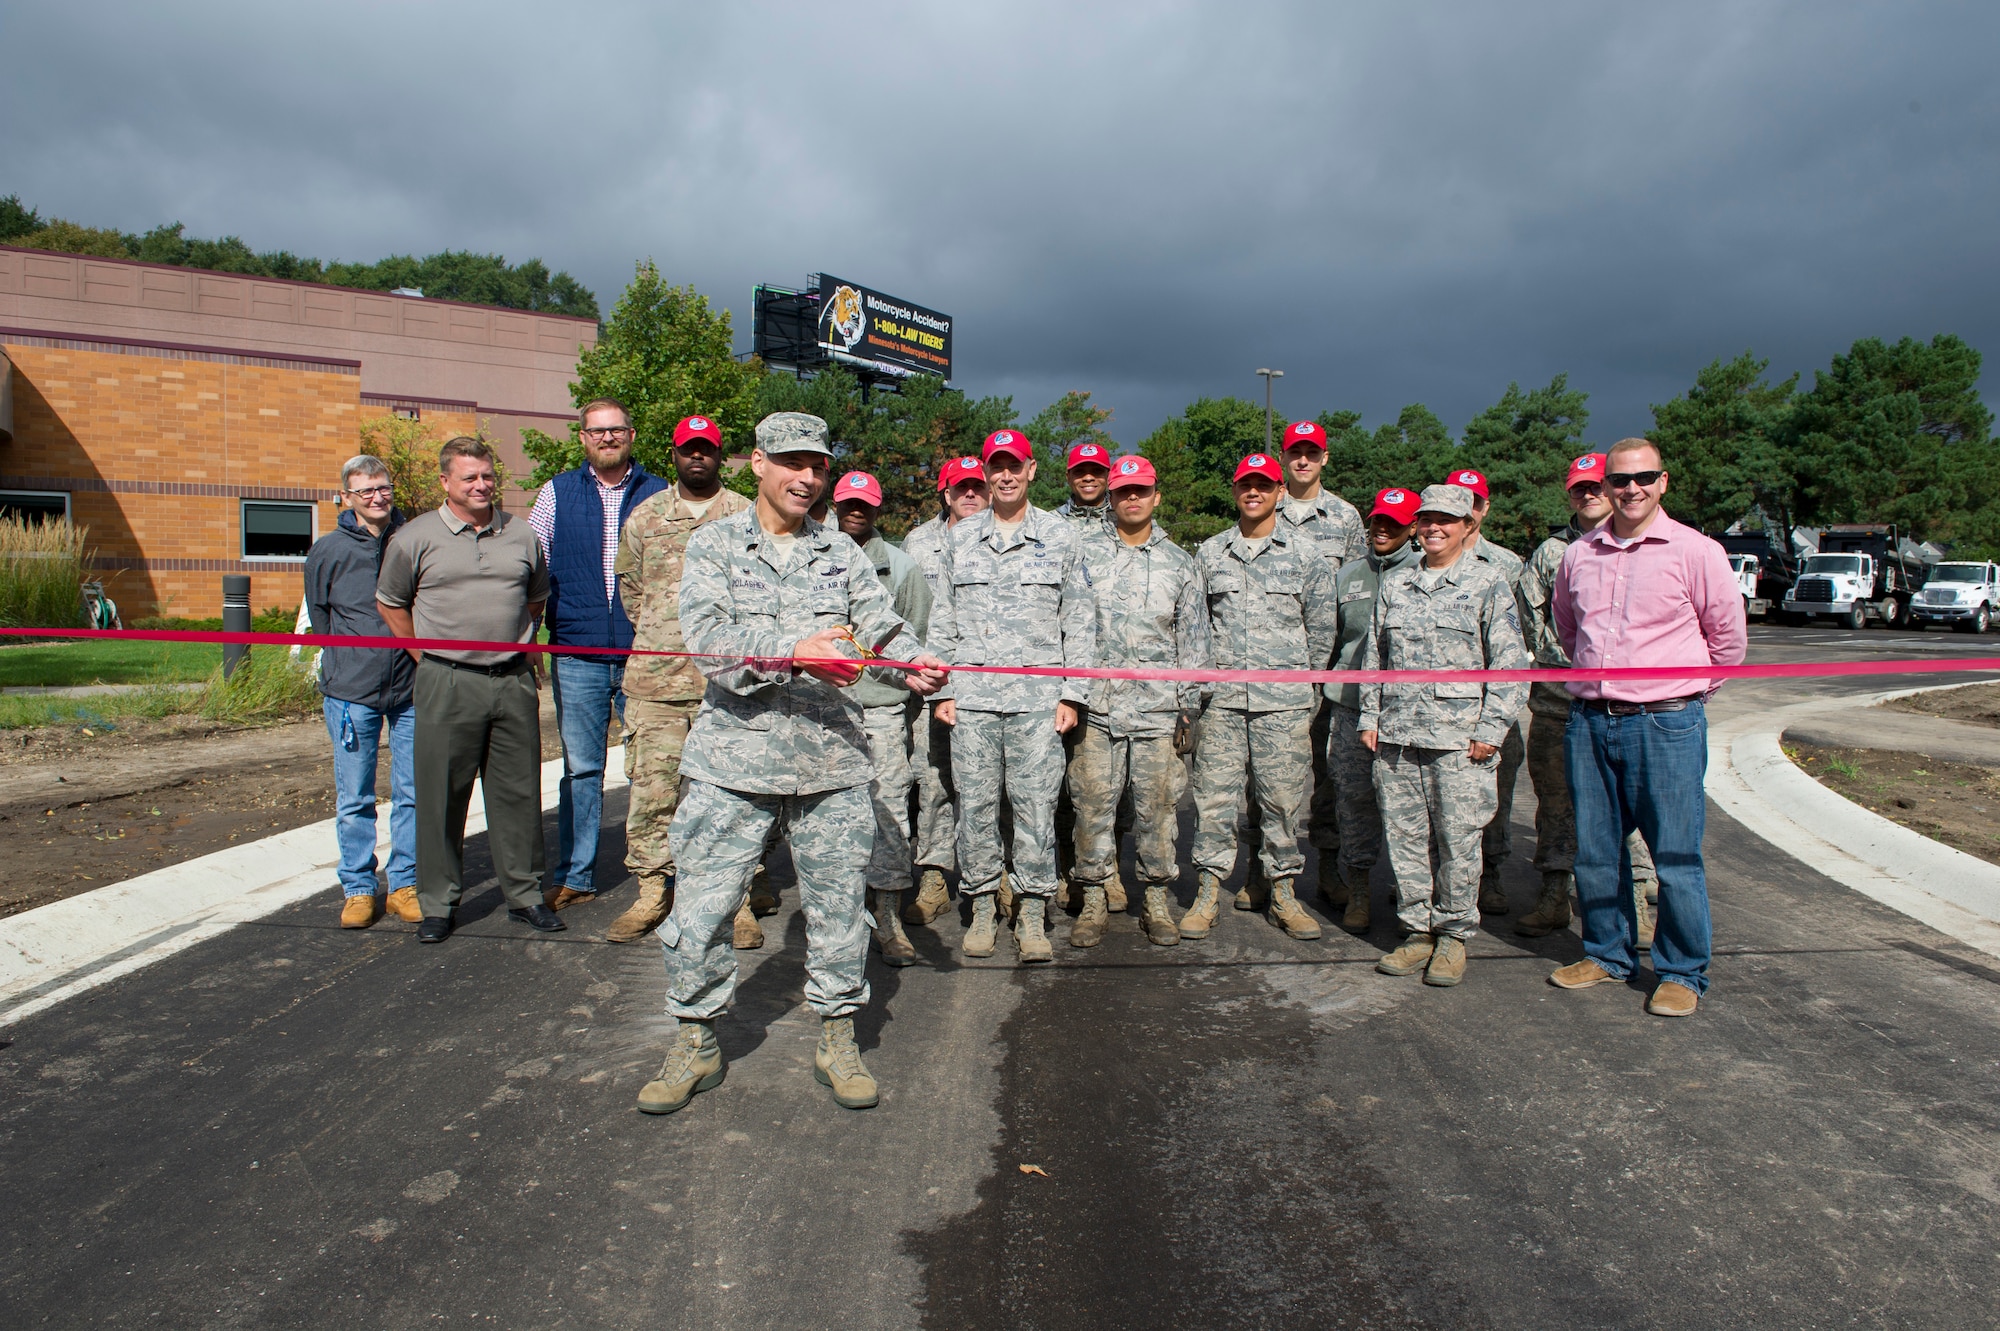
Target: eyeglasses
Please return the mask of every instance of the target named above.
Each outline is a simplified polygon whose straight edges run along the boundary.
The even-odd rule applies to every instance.
[[[1644,488],[1652,486],[1666,473],[1661,470],[1651,470],[1642,472],[1622,473],[1611,473],[1607,475],[1606,481],[1610,488],[1615,490],[1633,486]]]
[[[360,499],[379,500],[393,497],[393,488],[389,486],[378,486],[365,489],[352,490],[346,491],[349,495]]]
[[[629,426],[600,428],[590,427],[581,429],[580,433],[585,438],[604,440],[628,436],[634,433],[633,428]]]
[[[1600,497],[1605,491],[1605,486],[1601,483],[1593,481],[1583,481],[1569,487],[1570,494],[1580,494],[1586,497]]]

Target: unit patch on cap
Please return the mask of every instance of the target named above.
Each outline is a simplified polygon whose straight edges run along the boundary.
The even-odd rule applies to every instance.
[[[992,439],[992,443],[996,445],[1007,445],[1013,443],[1013,437],[1011,433],[1007,431],[1000,431],[993,435]]]
[[[865,488],[866,484],[865,478],[858,474],[849,475],[848,482],[849,489],[858,489]]]
[[[1460,472],[1456,478],[1459,483],[1465,485],[1475,485],[1479,482],[1480,478],[1478,474],[1473,472]]]
[[[709,423],[706,419],[696,416],[688,419],[687,424],[690,429],[695,430],[704,430],[708,428]]]
[[[1084,444],[1077,449],[1079,457],[1095,457],[1099,455],[1099,451],[1096,445],[1089,444]]]
[[[1314,432],[1312,422],[1300,422],[1293,427],[1293,433],[1300,435],[1310,435]]]
[[[1582,471],[1593,470],[1596,466],[1596,455],[1585,455],[1576,459],[1572,465],[1574,470]]]
[[[1401,504],[1405,502],[1407,497],[1404,491],[1396,490],[1391,490],[1384,493],[1380,498],[1380,502],[1388,504]]]
[[[1121,463],[1119,469],[1121,474],[1130,475],[1136,473],[1138,469],[1138,462],[1128,459]]]
[[[1254,467],[1261,467],[1269,464],[1269,459],[1260,453],[1249,457],[1245,460],[1247,465]]]

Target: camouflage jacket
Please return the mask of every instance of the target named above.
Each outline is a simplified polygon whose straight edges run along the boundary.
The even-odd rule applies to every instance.
[[[890,595],[892,609],[909,627],[917,642],[926,642],[933,601],[930,589],[915,560],[878,534],[860,548]],[[882,672],[870,672],[850,687],[849,694],[865,708],[908,705],[914,696],[901,678],[877,679]]]
[[[944,516],[937,516],[913,528],[901,542],[901,549],[917,563],[935,599],[944,580],[950,529]]]
[[[1360,667],[1371,670],[1525,669],[1529,665],[1514,600],[1503,576],[1493,567],[1464,554],[1447,569],[1433,573],[1419,561],[1384,575]],[[1433,749],[1460,749],[1472,741],[1501,745],[1527,697],[1525,684],[1470,681],[1363,685],[1358,729],[1379,731],[1382,742]]]
[[[1287,494],[1280,499],[1279,514],[1282,523],[1309,537],[1318,544],[1331,572],[1335,572],[1346,563],[1364,556],[1367,552],[1366,525],[1355,506],[1324,487],[1313,500],[1298,500]]]
[[[1515,590],[1523,573],[1524,565],[1522,560],[1512,552],[1489,541],[1481,534],[1470,553],[1474,559],[1491,566],[1499,572],[1511,591]]]
[[[932,651],[953,665],[1063,666],[1085,669],[1095,666],[1096,605],[1075,528],[1052,514],[1029,506],[1021,524],[1011,536],[1003,536],[990,509],[954,525],[946,553],[949,589],[932,610]],[[1092,680],[962,673],[951,681],[959,708],[1009,713],[1052,710],[1060,700],[1087,705]]]
[[[1217,669],[1322,669],[1330,658],[1338,632],[1334,574],[1318,544],[1280,521],[1258,550],[1233,525],[1202,543],[1195,556],[1205,584],[1213,655]],[[1315,708],[1315,686],[1309,683],[1216,683],[1211,690],[1212,705],[1259,712]]]
[[[1097,530],[1116,532],[1107,500],[1093,506],[1081,506],[1072,498],[1053,511],[1054,515],[1072,524],[1080,536],[1086,536]]]
[[[676,484],[636,505],[623,526],[615,565],[622,601],[635,628],[634,650],[686,652],[680,617],[679,589],[689,537],[701,525],[742,512],[750,506],[750,500],[724,487],[701,518],[694,518],[682,501]],[[652,701],[695,701],[703,696],[706,682],[696,663],[682,658],[635,656],[628,659],[622,687],[627,696]]]
[[[1529,651],[1536,665],[1566,668],[1572,664],[1558,637],[1553,620],[1552,595],[1554,580],[1569,546],[1583,533],[1573,524],[1545,540],[1530,557],[1514,589]],[[1566,717],[1571,697],[1562,684],[1537,682],[1530,686],[1529,707],[1532,712]]]
[[[691,650],[724,658],[701,661],[708,682],[701,707],[686,739],[681,774],[739,792],[809,795],[871,782],[873,771],[860,705],[850,692],[792,670],[788,659],[796,642],[823,628],[851,624],[856,638],[894,659],[909,660],[923,647],[891,607],[890,595],[857,545],[834,527],[807,519],[784,565],[752,509],[705,525],[688,541],[680,598],[681,622]],[[874,671],[878,679],[898,672]]]
[[[1337,669],[1359,669],[1365,651],[1375,603],[1383,575],[1395,569],[1409,566],[1421,560],[1421,549],[1412,541],[1384,560],[1371,551],[1341,567],[1336,576],[1338,615],[1338,635],[1331,665]],[[1351,683],[1323,685],[1323,694],[1331,701],[1350,710],[1359,710],[1361,684]]]
[[[1082,554],[1096,594],[1096,652],[1099,667],[1203,670],[1212,665],[1205,588],[1194,559],[1155,524],[1145,545],[1130,546],[1111,529],[1086,534]],[[1163,736],[1172,734],[1180,710],[1197,711],[1205,686],[1195,682],[1092,680],[1087,721],[1117,736]]]

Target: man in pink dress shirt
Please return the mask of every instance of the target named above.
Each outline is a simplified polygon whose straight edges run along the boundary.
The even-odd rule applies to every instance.
[[[1688,666],[1686,677],[1568,683],[1574,699],[1565,737],[1568,778],[1576,809],[1578,850],[1574,868],[1586,957],[1553,973],[1551,983],[1570,990],[1629,980],[1637,970],[1636,928],[1625,839],[1635,826],[1654,852],[1660,883],[1653,961],[1658,980],[1647,1010],[1670,1018],[1692,1015],[1708,986],[1711,928],[1702,851],[1705,818],[1706,698],[1720,685],[1703,670],[1742,662],[1748,644],[1743,599],[1721,546],[1661,510],[1670,477],[1655,443],[1632,437],[1612,445],[1606,472],[1614,510],[1607,521],[1571,544],[1556,578],[1550,602],[1558,638],[1577,669]]]

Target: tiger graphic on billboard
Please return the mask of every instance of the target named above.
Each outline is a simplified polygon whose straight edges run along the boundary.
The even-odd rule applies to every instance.
[[[837,287],[822,308],[821,318],[820,341],[850,352],[861,341],[866,331],[866,321],[861,293],[853,287],[844,284]]]

